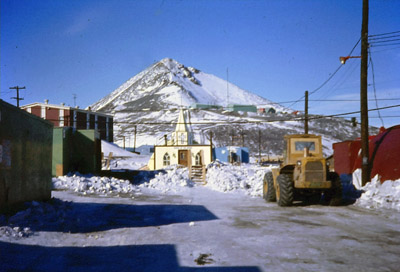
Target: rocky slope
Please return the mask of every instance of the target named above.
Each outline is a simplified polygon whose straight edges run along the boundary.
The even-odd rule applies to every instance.
[[[260,151],[264,155],[277,155],[283,152],[283,134],[303,133],[303,123],[301,115],[293,115],[291,110],[271,101],[244,90],[213,75],[205,73],[193,67],[187,67],[171,59],[163,59],[131,78],[114,91],[91,106],[93,110],[114,114],[114,141],[121,145],[125,137],[125,146],[134,146],[136,127],[136,146],[147,144],[152,145],[162,143],[163,135],[171,133],[178,118],[179,108],[191,108],[186,114],[196,135],[196,141],[200,143],[208,143],[210,132],[213,132],[213,142],[216,146],[231,145],[243,145],[249,147],[254,156],[258,155]],[[308,132],[323,135],[324,152],[328,155],[331,153],[332,143],[359,137],[359,127],[354,127],[347,120],[340,118],[317,118],[310,121]],[[227,111],[227,104],[254,105],[265,108],[272,108],[277,112],[273,114],[260,114],[248,112],[235,112]],[[205,109],[192,108],[196,103],[209,106]]]

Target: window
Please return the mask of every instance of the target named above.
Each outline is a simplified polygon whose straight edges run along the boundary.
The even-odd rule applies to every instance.
[[[295,142],[295,147],[296,151],[302,151],[305,149],[303,148],[308,148],[308,150],[313,151],[315,151],[315,142],[310,142],[302,141],[300,142]]]
[[[59,126],[62,127],[64,126],[64,109],[59,109],[59,122],[60,120]]]
[[[181,139],[180,140],[182,145],[185,144],[185,135],[183,132],[180,136]]]
[[[198,152],[195,157],[195,165],[202,165],[201,157],[201,153],[199,152]]]
[[[168,153],[165,153],[163,157],[163,166],[169,166],[170,164],[170,157]]]

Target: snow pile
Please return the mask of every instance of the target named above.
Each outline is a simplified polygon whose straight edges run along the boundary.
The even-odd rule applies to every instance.
[[[206,176],[206,180],[207,182],[206,187],[210,188],[210,189],[222,192],[244,192],[248,195],[255,196],[262,196],[263,180],[265,173],[271,171],[270,168],[261,167],[253,165],[248,164],[236,165],[227,164],[219,162],[216,162],[209,165]]]
[[[364,207],[370,209],[377,209],[381,208],[392,209],[400,211],[400,179],[395,181],[389,181],[391,180],[384,181],[381,185],[380,178],[377,174],[372,180],[360,189],[364,192],[358,200],[357,199],[356,205]],[[360,168],[353,173],[353,181],[357,182],[357,180],[360,180],[361,172]]]
[[[106,141],[102,140],[101,142],[102,148],[102,152],[104,155],[105,160],[104,163],[109,159],[110,153],[112,154],[111,162],[110,160],[109,165],[109,169],[122,169],[137,170],[147,165],[150,158],[151,154],[143,155],[139,155],[135,153],[130,152],[124,149],[113,143],[110,143]],[[103,165],[103,170],[107,170],[105,163]]]
[[[71,207],[71,203],[55,199],[53,199],[47,202],[40,202],[34,201],[25,203],[25,209],[11,216],[2,216],[0,219],[0,237],[8,237],[12,239],[18,239],[28,237],[34,234],[35,231],[45,228],[46,229],[58,228],[61,226],[68,224],[74,224],[74,216],[67,216],[67,212]]]
[[[1,227],[0,228],[0,237],[10,237],[16,239],[18,239],[28,237],[34,233],[29,229],[31,228],[26,227],[21,229],[20,227],[13,227],[7,226],[3,226]]]
[[[169,192],[174,192],[181,191],[185,187],[192,187],[196,184],[189,179],[189,173],[188,168],[180,168],[174,165],[157,174],[153,179],[151,179],[147,182],[143,183],[138,186],[141,188],[148,188],[160,190],[164,193]]]
[[[112,156],[123,157],[133,157],[138,155],[134,153],[132,153],[124,149],[113,143],[108,142],[104,140],[101,140],[101,144],[102,152],[104,155],[104,157],[108,157],[112,151]]]
[[[89,194],[100,194],[123,193],[132,193],[138,191],[137,186],[131,184],[130,180],[125,180],[114,178],[94,176],[90,177],[85,176],[77,174],[72,175],[74,176],[62,176],[52,179],[53,185],[53,189],[64,189],[73,190],[84,195]]]

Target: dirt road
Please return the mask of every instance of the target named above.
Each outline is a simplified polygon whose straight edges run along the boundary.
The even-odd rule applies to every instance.
[[[25,217],[34,234],[18,240],[10,237],[0,237],[0,271],[30,270],[35,271],[230,271],[396,271],[400,262],[400,215],[395,212],[379,212],[366,210],[352,206],[332,207],[317,205],[282,208],[273,203],[265,203],[263,199],[236,194],[226,194],[199,187],[187,189],[178,195],[143,194],[135,197],[88,197],[78,196],[71,192],[54,192],[53,197],[62,200],[55,208],[58,218],[44,217],[41,223]]]

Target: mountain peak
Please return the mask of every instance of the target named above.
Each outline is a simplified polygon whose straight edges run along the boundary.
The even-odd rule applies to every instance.
[[[239,88],[235,85],[213,75],[205,73],[195,68],[186,66],[171,58],[164,58],[130,79],[110,94],[91,106],[95,110],[100,110],[108,112],[114,110],[120,110],[129,111],[130,108],[136,111],[143,108],[147,109],[158,110],[173,108],[179,106],[184,106],[188,107],[195,103],[202,104],[226,106],[229,98],[229,104],[238,104],[269,105],[280,111],[284,110],[283,107],[252,93]]]
[[[167,66],[176,66],[181,65],[180,63],[175,60],[171,58],[165,58],[159,61],[159,63],[161,63]]]
[[[163,135],[171,133],[171,124],[176,122],[177,108],[194,106],[188,116],[194,130],[198,132],[196,141],[203,144],[209,132],[213,132],[213,142],[217,145],[223,145],[232,144],[227,136],[240,131],[245,131],[246,139],[245,145],[250,147],[255,153],[260,147],[260,143],[267,143],[271,154],[279,154],[283,145],[282,136],[286,134],[298,133],[303,130],[303,123],[296,121],[284,123],[284,120],[291,120],[290,109],[284,107],[243,89],[212,74],[208,74],[191,67],[187,67],[172,58],[164,58],[131,78],[111,93],[92,105],[93,110],[114,114],[114,134],[116,141],[122,144],[123,139],[135,133],[138,145],[145,144],[156,144]],[[352,138],[357,137],[358,130],[350,126],[348,122],[331,119],[310,120],[310,133],[325,134],[325,151],[331,150],[330,144],[338,139]],[[270,116],[249,112],[227,112],[224,107],[228,104],[255,105],[262,108],[275,108],[276,114]],[[242,121],[243,125],[233,125]],[[276,118],[282,119],[276,123]]]

